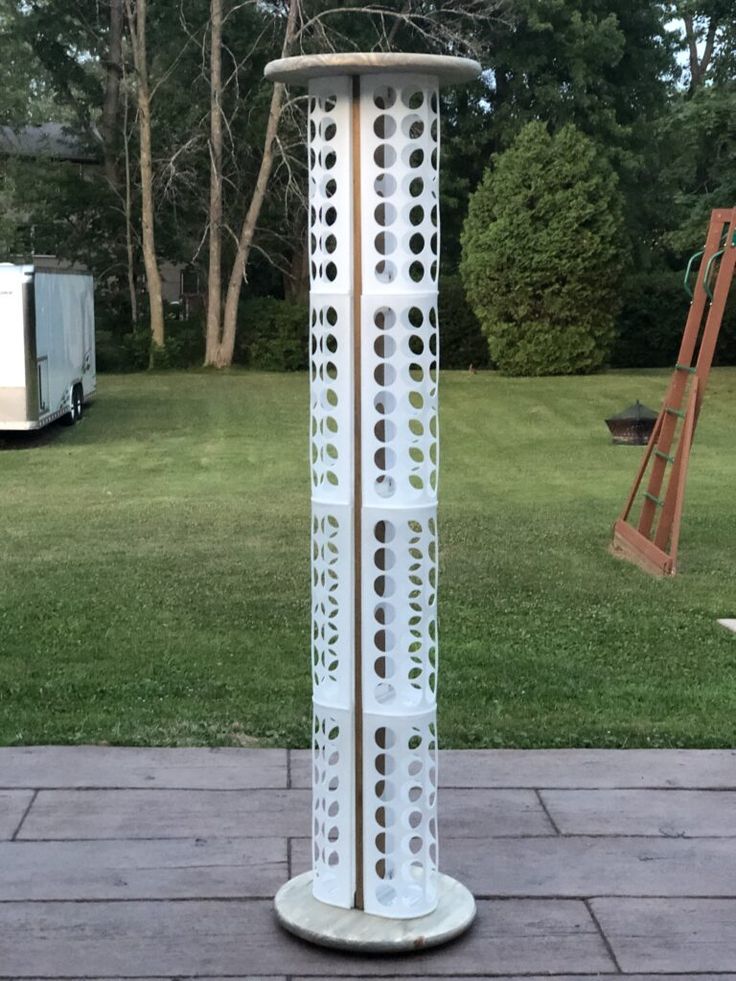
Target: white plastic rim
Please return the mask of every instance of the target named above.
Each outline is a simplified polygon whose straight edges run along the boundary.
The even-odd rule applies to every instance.
[[[360,378],[354,377],[353,165],[352,76],[313,77],[309,84],[309,187],[311,402],[313,759],[313,895],[318,900],[348,910],[356,904],[355,643],[361,640],[362,742],[363,907],[366,913],[396,920],[430,915],[438,905],[437,755],[436,702],[438,655],[437,610],[438,345],[437,290],[439,239],[438,198],[438,76],[404,71],[359,76],[361,256]],[[355,638],[355,508],[360,508],[360,638]],[[355,447],[354,414],[360,412],[360,448]],[[353,487],[358,452],[362,486]]]

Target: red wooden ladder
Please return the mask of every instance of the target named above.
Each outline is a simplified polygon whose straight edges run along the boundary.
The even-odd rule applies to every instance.
[[[649,573],[660,575],[675,575],[677,568],[677,555],[690,452],[712,365],[713,357],[736,264],[736,208],[713,210],[704,249],[690,259],[685,277],[685,284],[692,299],[676,365],[654,428],[622,513],[614,525],[611,549],[614,554],[633,562]],[[696,283],[691,291],[689,284],[691,271],[697,259],[702,257]],[[640,504],[637,521],[631,519],[636,504]]]

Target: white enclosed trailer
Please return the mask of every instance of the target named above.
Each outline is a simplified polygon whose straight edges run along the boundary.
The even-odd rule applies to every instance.
[[[84,404],[93,396],[96,386],[93,282],[90,274],[45,268],[38,265],[0,264],[0,430],[29,430],[41,428],[57,418],[73,424],[81,417]]]

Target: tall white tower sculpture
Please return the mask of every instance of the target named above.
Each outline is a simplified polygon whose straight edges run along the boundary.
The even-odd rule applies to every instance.
[[[331,945],[383,950],[439,943],[459,934],[474,918],[475,902],[465,887],[438,872],[436,695],[438,659],[437,606],[438,349],[437,286],[439,254],[438,180],[439,146],[438,87],[478,77],[480,65],[467,59],[413,54],[336,54],[283,59],[267,65],[266,77],[277,82],[309,84],[309,197],[311,373],[313,772],[313,871],[288,882],[276,897],[276,913],[284,926],[303,937]]]

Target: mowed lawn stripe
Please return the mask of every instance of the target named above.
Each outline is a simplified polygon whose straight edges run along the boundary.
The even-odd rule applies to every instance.
[[[107,742],[136,745],[308,745],[310,729],[308,387],[307,375],[192,372],[100,376],[98,398],[79,427],[2,439],[0,531],[0,742],[7,744]],[[693,455],[681,545],[681,574],[672,581],[655,580],[607,555],[606,544],[642,450],[611,445],[602,419],[636,398],[657,407],[666,386],[667,372],[616,372],[585,378],[505,379],[493,373],[443,373],[441,380],[440,577],[440,737],[444,747],[731,746],[736,705],[736,642],[715,620],[735,613],[736,461],[732,435],[736,418],[736,369],[715,369]]]

